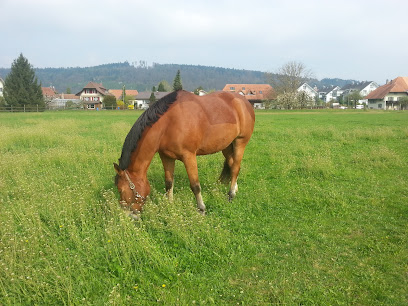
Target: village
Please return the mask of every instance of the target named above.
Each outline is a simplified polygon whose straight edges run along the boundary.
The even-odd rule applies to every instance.
[[[320,106],[335,108],[350,108],[352,104],[352,93],[357,93],[364,99],[359,99],[354,108],[360,108],[394,110],[399,110],[404,108],[404,104],[399,102],[408,95],[408,77],[398,77],[382,86],[373,81],[364,82],[353,84],[349,84],[341,88],[337,86],[320,90],[316,87],[311,87],[308,83],[304,83],[296,90],[300,93],[304,93],[312,101],[321,101],[324,103]],[[78,94],[59,94],[51,87],[42,88],[44,97],[50,101],[49,106],[52,109],[65,108],[69,102],[78,105],[84,105],[84,109],[95,110],[104,109],[103,101],[105,96],[114,96],[117,101],[124,101],[125,96],[130,96],[127,107],[131,109],[147,109],[152,101],[152,93],[155,101],[170,93],[157,91],[153,92],[121,89],[107,89],[101,84],[93,82],[89,82]],[[255,109],[265,109],[267,99],[268,101],[273,93],[273,88],[268,84],[226,84],[222,90],[228,92],[233,92],[238,93],[246,97],[251,103]],[[203,90],[199,90],[197,94],[201,96],[208,93]],[[317,103],[310,105],[314,107]]]
[[[331,86],[323,88],[313,87],[306,82],[297,88],[297,95],[303,98],[306,102],[299,108],[334,108],[345,109],[350,108],[363,109],[402,110],[407,108],[408,90],[408,77],[397,77],[380,87],[375,81],[356,82],[342,86]],[[102,84],[95,82],[88,82],[79,93],[58,93],[54,87],[41,87],[43,96],[45,101],[46,109],[50,110],[73,109],[95,110],[110,109],[147,109],[151,104],[167,95],[171,91],[160,91],[153,89],[155,91],[140,91],[126,88],[118,89],[107,89]],[[276,93],[270,84],[226,84],[221,91],[234,92],[245,96],[255,109],[261,109],[280,108],[289,109],[297,107],[276,104]],[[3,97],[4,80],[0,77],[0,97]],[[200,89],[194,92],[200,96],[208,94],[205,90]]]

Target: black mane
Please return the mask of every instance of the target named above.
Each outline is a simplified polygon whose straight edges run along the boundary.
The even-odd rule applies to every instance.
[[[175,101],[177,99],[178,91],[174,91],[160,99],[145,111],[142,114],[133,125],[125,139],[123,147],[121,156],[119,160],[119,167],[123,170],[127,169],[130,163],[130,158],[132,153],[137,147],[138,142],[143,132],[146,127],[151,126],[164,114]]]

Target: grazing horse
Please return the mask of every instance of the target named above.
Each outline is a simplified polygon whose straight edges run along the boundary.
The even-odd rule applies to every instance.
[[[175,160],[179,160],[184,163],[190,183],[190,187],[196,198],[198,210],[205,215],[205,205],[202,198],[200,185],[199,181],[196,156],[210,154],[222,151],[225,158],[224,166],[219,180],[225,182],[230,181],[229,197],[231,201],[238,189],[237,179],[245,147],[249,141],[254,128],[255,116],[253,108],[246,98],[241,95],[227,92],[217,92],[200,97],[186,91],[180,90],[171,93],[156,102],[139,117],[126,137],[118,165],[114,163],[116,174],[115,183],[120,194],[120,204],[130,210],[134,214],[139,213],[150,191],[150,187],[147,177],[147,171],[155,153],[159,153],[164,168],[166,192],[169,200],[173,200],[173,184],[175,164]]]

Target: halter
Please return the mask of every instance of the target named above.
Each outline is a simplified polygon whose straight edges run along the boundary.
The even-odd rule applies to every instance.
[[[135,200],[140,199],[141,199],[143,202],[146,198],[142,196],[136,191],[134,183],[132,182],[130,178],[127,170],[124,170],[125,176],[129,184],[129,187],[132,191],[134,195],[135,199]]]

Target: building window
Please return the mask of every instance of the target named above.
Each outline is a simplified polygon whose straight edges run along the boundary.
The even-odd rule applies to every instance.
[[[394,97],[388,97],[388,101],[394,101]]]
[[[260,91],[258,92],[261,94],[264,92]]]
[[[235,91],[235,87],[230,87],[231,92],[232,91]]]
[[[95,104],[89,104],[88,108],[91,109],[95,109]]]
[[[381,109],[382,109],[382,104],[378,104],[378,108]]]
[[[245,90],[245,87],[242,87],[242,90]]]

